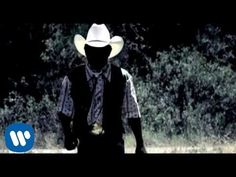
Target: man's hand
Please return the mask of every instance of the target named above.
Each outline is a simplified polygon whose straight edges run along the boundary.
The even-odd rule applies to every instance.
[[[146,154],[147,152],[145,147],[143,146],[139,147],[141,146],[137,146],[135,152],[135,154]]]
[[[75,136],[70,127],[70,125],[71,119],[63,114],[62,113],[58,113],[59,118],[61,121],[63,129],[64,135],[64,146],[67,150],[71,150],[75,149],[78,143],[76,136]]]
[[[147,152],[145,148],[143,140],[142,135],[141,123],[140,118],[130,118],[128,122],[134,134],[136,141],[136,147],[135,154],[146,154]]]
[[[64,146],[67,150],[71,150],[75,149],[78,143],[77,139],[75,138],[71,135],[72,136],[65,136]]]

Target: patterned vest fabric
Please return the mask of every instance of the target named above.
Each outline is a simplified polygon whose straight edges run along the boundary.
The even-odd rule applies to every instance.
[[[104,131],[105,132],[104,136],[106,140],[114,144],[121,143],[123,144],[123,138],[122,138],[124,130],[121,117],[124,92],[126,80],[125,76],[123,76],[120,68],[113,65],[111,65],[111,81],[105,81],[104,85],[103,102],[103,118],[102,122]],[[85,141],[89,135],[89,128],[87,118],[91,104],[92,100],[92,94],[90,91],[88,83],[86,77],[85,69],[85,65],[81,65],[70,72],[68,76],[71,82],[71,94],[74,104],[75,111],[74,114],[73,127],[80,141],[81,142]]]

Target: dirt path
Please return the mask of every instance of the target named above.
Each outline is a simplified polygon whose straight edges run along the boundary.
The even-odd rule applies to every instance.
[[[236,146],[214,146],[210,147],[151,147],[147,148],[147,152],[151,154],[154,153],[236,153]],[[77,150],[68,151],[64,149],[34,149],[29,153],[58,153],[69,154],[73,154],[77,152]],[[126,153],[130,154],[134,153],[135,148],[126,148],[125,151]],[[6,150],[0,150],[0,153],[13,153]]]

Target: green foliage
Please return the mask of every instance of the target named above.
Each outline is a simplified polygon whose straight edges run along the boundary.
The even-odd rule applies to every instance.
[[[197,36],[196,37],[198,50],[205,56],[206,56],[209,61],[213,61],[215,62],[217,61],[223,64],[226,63],[230,63],[235,67],[236,62],[235,58],[236,54],[235,45],[236,47],[236,35],[229,34],[225,34],[220,27],[218,27],[214,26],[210,24],[205,26],[203,30],[199,30],[199,32]]]
[[[191,135],[196,135],[216,137],[235,137],[236,115],[235,109],[236,103],[235,94],[236,96],[236,73],[232,71],[229,66],[222,66],[218,63],[209,63],[206,58],[193,47],[184,47],[182,48],[172,48],[168,51],[158,52],[157,57],[151,64],[153,72],[149,79],[144,81],[138,77],[135,81],[144,124],[147,129],[157,132],[164,132],[170,137],[173,135],[183,134],[187,138],[191,138]]]
[[[149,41],[145,39],[149,35],[150,29],[150,25],[146,25],[138,23],[134,24],[135,23],[127,23],[129,24],[125,24],[119,25],[109,24],[108,26],[110,29],[112,35],[119,35],[123,37],[125,44],[123,49],[121,53],[115,58],[114,59],[114,63],[119,65],[131,72],[131,73],[136,72],[137,75],[142,77],[145,78],[148,73],[151,72],[150,64],[149,60],[152,56],[153,50],[151,50],[151,46]]]
[[[65,24],[46,24],[48,25],[44,25],[44,29],[47,34],[48,34],[48,38],[47,39],[42,41],[45,45],[46,46],[46,50],[41,53],[41,57],[43,61],[49,63],[52,68],[49,68],[58,74],[61,73],[59,76],[63,75],[61,74],[66,74],[67,71],[73,67],[72,65],[76,62],[80,62],[75,60],[80,60],[77,55],[78,55],[74,45],[74,35],[78,33],[80,34],[84,34],[88,27],[88,25],[84,24],[75,24],[71,25]],[[52,76],[52,73],[48,73],[48,77]]]
[[[57,98],[61,84],[62,79],[70,70],[83,62],[81,58],[83,56],[77,56],[79,55],[76,50],[74,44],[74,34],[85,34],[85,31],[87,31],[88,25],[86,24],[45,24],[43,28],[45,33],[48,34],[48,38],[42,41],[46,48],[41,54],[41,59],[45,62],[44,74],[40,75],[38,86],[42,90],[47,94],[52,95],[56,95],[53,97],[49,97],[52,99]]]
[[[7,98],[4,103],[5,107],[0,109],[0,129],[2,134],[4,129],[9,125],[16,122],[21,122],[31,124],[34,129],[36,137],[35,141],[37,147],[44,147],[45,145],[46,137],[43,136],[49,133],[53,134],[57,134],[57,138],[55,141],[60,144],[62,139],[62,131],[61,127],[60,122],[56,114],[56,103],[50,100],[48,95],[43,95],[41,102],[36,102],[32,96],[22,96],[16,92],[11,92]]]

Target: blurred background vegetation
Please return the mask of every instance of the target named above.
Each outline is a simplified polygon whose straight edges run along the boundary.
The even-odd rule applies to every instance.
[[[215,24],[165,23],[161,24],[123,23],[119,24],[107,24],[112,36],[119,35],[124,38],[125,44],[123,51],[111,62],[126,69],[132,74],[141,110],[144,132],[148,135],[146,142],[160,134],[166,139],[180,137],[189,142],[199,142],[203,138],[208,138],[217,141],[234,141],[236,137],[236,42],[235,27],[229,24]],[[46,148],[50,142],[53,147],[60,147],[63,141],[63,137],[60,123],[56,115],[56,105],[62,80],[66,73],[83,62],[83,57],[78,55],[73,43],[73,36],[78,33],[86,36],[87,31],[91,24],[68,23],[64,24],[35,24],[24,23],[20,24],[0,24],[0,48],[1,52],[0,69],[1,88],[0,95],[0,134],[2,138],[5,127],[14,122],[23,122],[32,124],[36,133],[36,146]]]

